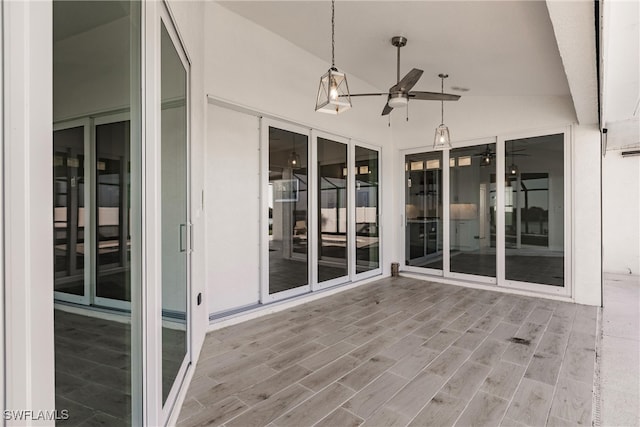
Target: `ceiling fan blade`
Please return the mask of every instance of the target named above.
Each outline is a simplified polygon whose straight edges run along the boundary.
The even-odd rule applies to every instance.
[[[389,106],[388,102],[383,109],[382,114],[380,115],[384,116],[390,114],[390,113],[393,109],[393,107]]]
[[[415,68],[409,72],[395,85],[390,88],[389,92],[398,92],[396,91],[408,92],[418,81],[423,73],[423,70]]]
[[[460,97],[460,95],[432,92],[413,91],[408,94],[409,98],[413,99],[426,100],[432,100],[453,101],[457,101]]]
[[[388,93],[366,93],[362,94],[351,94],[348,96],[352,97],[367,96],[373,96],[388,95]]]

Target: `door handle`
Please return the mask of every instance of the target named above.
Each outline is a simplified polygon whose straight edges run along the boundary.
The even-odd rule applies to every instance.
[[[186,230],[186,224],[180,224],[179,227],[179,251],[182,252],[186,252],[186,245],[184,244],[183,243],[185,239],[185,235],[184,230]]]

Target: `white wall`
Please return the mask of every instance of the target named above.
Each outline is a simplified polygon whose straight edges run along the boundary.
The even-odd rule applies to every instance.
[[[208,299],[209,313],[216,313],[257,303],[259,299],[259,235],[260,231],[259,204],[260,167],[258,154],[259,146],[259,118],[220,107],[209,105],[207,113],[206,182],[205,194],[207,218],[206,240],[209,244],[207,248],[207,262],[206,273],[209,294]]]
[[[573,155],[572,164],[573,172],[572,176],[573,180],[573,268],[574,298],[577,303],[591,305],[601,305],[601,257],[602,251],[600,196],[601,192],[600,175],[600,158],[601,144],[600,133],[596,125],[585,125],[573,127]]]
[[[604,263],[603,270],[608,273],[614,273],[640,275],[640,156],[623,158],[620,151],[608,151],[603,160],[603,257]]]
[[[377,103],[362,104],[338,116],[322,114],[314,111],[316,94],[320,77],[330,65],[280,37],[231,12],[213,1],[206,4],[206,66],[205,93],[217,98],[324,131],[383,147],[381,171],[382,240],[392,241],[391,229],[385,226],[392,204],[392,189],[390,185],[393,176],[391,135],[386,119],[380,117],[381,105]],[[255,303],[259,286],[259,212],[258,197],[260,189],[257,120],[210,104],[207,115],[205,207],[206,214],[207,266],[206,277],[210,312],[215,313]],[[382,273],[388,273],[393,247],[382,243]],[[367,90],[378,91],[363,82],[356,82]],[[358,80],[348,75],[351,85]]]
[[[353,109],[339,116],[327,116],[313,112],[317,80],[329,65],[289,42],[212,2],[206,4],[206,93],[221,99],[286,118],[293,121],[382,146],[381,180],[382,184],[382,265],[386,274],[389,262],[401,260],[404,254],[401,242],[402,193],[397,189],[402,173],[398,168],[401,148],[431,147],[435,127],[440,123],[440,105],[435,102],[412,102],[407,123],[403,110],[393,112],[391,129],[380,115],[378,103],[355,100]],[[453,141],[458,141],[528,132],[532,134],[569,125],[577,121],[571,96],[474,96],[469,92],[458,101],[445,103],[445,122],[450,127]],[[592,223],[599,224],[599,175],[591,170],[591,164],[599,162],[598,132],[583,126],[576,126],[574,136],[575,156],[572,162],[575,178],[574,208],[581,211],[574,215],[574,242],[580,242],[579,249],[574,252],[574,299],[580,303],[599,304],[600,285],[599,278],[600,235],[593,232]],[[207,225],[223,219],[225,215],[207,212]],[[221,259],[207,258],[220,265],[233,261],[218,249]],[[235,207],[233,199],[218,199],[222,206]],[[215,250],[217,242],[210,240],[207,247],[208,254]],[[248,159],[245,152],[236,154],[253,164],[258,156]],[[231,243],[229,254],[239,252],[238,243]],[[209,293],[217,289],[207,275]],[[215,142],[208,138],[207,149],[215,150]],[[221,153],[224,158],[234,159],[232,153]],[[249,244],[253,247],[259,241],[256,235]],[[247,268],[254,269],[259,265],[257,259]],[[247,186],[256,186],[255,181],[247,180]],[[217,153],[207,151],[207,160]],[[355,76],[349,75],[350,81],[355,81]],[[207,178],[207,184],[216,185]],[[558,205],[553,199],[549,204]]]

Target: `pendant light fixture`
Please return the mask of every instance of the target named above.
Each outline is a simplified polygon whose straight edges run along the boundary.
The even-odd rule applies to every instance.
[[[288,165],[292,170],[301,168],[300,167],[301,161],[300,155],[295,151],[295,139],[296,138],[292,137],[292,151],[289,156],[288,159]]]
[[[444,123],[444,100],[441,100],[441,124],[436,128],[435,133],[433,148],[436,149],[440,149],[451,148],[450,136],[449,129]],[[448,74],[438,74],[441,79],[441,92],[444,96],[444,79],[448,78]]]
[[[351,108],[351,104],[350,95],[347,82],[347,78],[345,74],[338,71],[335,65],[335,0],[332,0],[331,19],[332,64],[330,69],[321,77],[317,97],[315,111],[333,114],[338,114]]]
[[[519,169],[517,165],[515,164],[514,159],[515,144],[514,142],[511,153],[511,165],[510,165],[508,170],[511,177],[515,177],[519,174]]]

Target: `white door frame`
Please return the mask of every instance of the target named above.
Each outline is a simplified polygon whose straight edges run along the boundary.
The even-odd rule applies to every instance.
[[[505,276],[506,260],[504,217],[504,192],[505,184],[504,173],[498,173],[497,178],[497,187],[502,189],[497,191],[498,215],[497,228],[498,226],[497,241],[498,251],[501,255],[498,259],[499,275],[498,286],[508,288],[566,297],[573,297],[573,288],[572,267],[573,263],[572,246],[572,187],[573,171],[571,167],[572,147],[572,126],[564,126],[531,131],[500,135],[498,139],[498,151],[497,156],[503,171],[505,167],[504,157],[506,141],[518,139],[540,137],[548,135],[563,134],[563,158],[564,192],[563,196],[564,210],[563,226],[564,240],[564,286],[560,287],[551,285],[522,282],[513,280],[507,280]]]
[[[260,238],[260,284],[260,300],[263,304],[300,295],[311,291],[312,275],[309,267],[312,263],[310,247],[310,230],[314,226],[311,222],[311,194],[314,171],[312,167],[312,144],[311,129],[288,122],[270,118],[262,117],[260,121],[260,212],[261,229]],[[269,127],[272,127],[307,136],[307,174],[308,178],[307,189],[307,284],[302,286],[272,294],[269,293],[269,223],[268,219],[269,199],[268,191],[269,177]]]
[[[192,346],[191,268],[193,240],[192,235],[191,210],[191,112],[190,104],[191,100],[191,62],[185,45],[179,32],[168,2],[164,1],[159,9],[159,22],[157,36],[155,45],[157,54],[158,66],[156,75],[161,82],[161,29],[163,25],[170,37],[174,47],[179,56],[185,71],[186,83],[185,93],[186,129],[186,178],[186,278],[186,311],[185,315],[186,329],[185,333],[186,349],[184,357],[164,404],[163,405],[161,393],[150,394],[149,398],[159,396],[161,424],[166,425],[174,410],[181,410],[175,407],[176,400],[184,384],[184,380],[189,369],[194,369],[191,364],[192,356],[191,352]],[[162,311],[162,285],[154,301],[159,305],[160,313],[152,320],[160,324],[149,323],[148,335],[158,341],[157,346],[159,350],[156,354],[160,359],[153,372],[158,375],[157,391],[162,391],[162,330],[163,326]],[[159,119],[157,129],[161,133],[161,102],[157,102],[156,106]],[[157,141],[159,142],[157,148],[161,151],[161,134],[159,132]],[[156,101],[162,101],[160,96]],[[161,278],[161,270],[158,274]],[[161,265],[157,266],[161,269]]]
[[[85,181],[84,198],[85,202],[84,217],[85,228],[84,235],[84,246],[85,246],[83,275],[84,279],[84,291],[82,296],[67,293],[54,290],[54,298],[57,300],[86,305],[90,304],[92,292],[91,290],[93,266],[92,262],[93,232],[92,224],[93,220],[91,216],[93,209],[91,201],[93,185],[92,174],[92,166],[93,168],[91,142],[92,124],[89,118],[54,123],[53,127],[53,131],[62,130],[79,127],[83,127],[84,143],[83,141],[84,157],[84,177]]]
[[[351,144],[348,158],[349,160],[349,168],[348,172],[350,176],[356,177],[356,159],[355,154],[356,146],[377,152],[378,183],[377,190],[377,207],[378,245],[378,267],[361,273],[357,273],[357,260],[356,221],[356,181],[355,177],[351,186],[352,190],[349,201],[349,206],[351,209],[349,215],[350,224],[352,224],[350,235],[351,240],[349,262],[352,280],[357,281],[383,274],[382,273],[383,257],[383,228],[382,213],[383,185],[380,184],[383,174],[381,156],[382,152],[380,147],[358,140],[351,140]]]
[[[488,277],[466,273],[451,272],[450,262],[451,260],[451,241],[450,210],[451,200],[450,185],[451,173],[450,160],[451,150],[447,149],[445,155],[446,159],[444,162],[448,167],[445,173],[445,179],[446,187],[443,187],[444,193],[443,200],[447,199],[444,205],[445,230],[446,242],[445,248],[444,277],[446,278],[462,280],[491,285],[496,285],[498,280],[497,277]],[[498,156],[497,137],[489,137],[485,138],[461,141],[454,143],[452,149],[474,147],[480,147],[493,144],[496,144],[496,160]],[[497,276],[499,262],[496,249],[496,276]],[[498,162],[496,162],[496,181],[498,178]]]
[[[349,220],[349,213],[351,202],[353,172],[349,172],[352,168],[353,160],[351,156],[350,143],[350,139],[326,132],[312,129],[312,160],[313,190],[310,194],[310,200],[314,201],[311,211],[312,224],[314,224],[309,237],[311,243],[310,248],[313,255],[310,260],[312,268],[312,290],[315,291],[347,283],[352,281],[350,253],[350,249],[354,242],[351,238],[350,230],[354,227]],[[318,137],[345,145],[347,153],[346,163],[347,173],[346,179],[347,221],[347,236],[346,251],[347,271],[345,275],[329,280],[323,282],[319,282],[318,272],[319,254],[319,245],[321,244],[318,225],[320,220],[318,213],[320,199],[320,195],[318,191],[318,180],[319,172],[317,158]]]
[[[456,280],[467,281],[510,289],[520,290],[565,297],[573,297],[572,267],[573,263],[572,248],[572,189],[573,173],[571,160],[573,145],[572,126],[566,126],[540,129],[532,131],[504,134],[493,137],[454,142],[452,149],[458,148],[496,144],[496,245],[496,278],[491,278],[468,274],[450,272],[450,196],[449,192],[450,170],[446,167],[443,175],[443,208],[444,248],[443,271],[402,265],[400,270]],[[509,140],[538,137],[563,133],[564,195],[564,287],[507,280],[505,276],[505,220],[504,216],[505,160],[505,143]],[[435,151],[423,147],[400,150],[399,169],[404,174],[405,155]],[[403,223],[401,240],[403,254],[406,250],[406,216],[403,210]],[[403,209],[406,204],[405,183],[403,178],[398,188],[402,195]],[[446,148],[443,152],[444,167],[449,164],[450,150]]]
[[[401,150],[398,163],[399,170],[402,172],[402,178],[400,182],[399,190],[401,195],[401,207],[402,211],[401,216],[402,221],[400,237],[402,256],[402,260],[399,267],[401,271],[411,272],[443,277],[444,265],[446,259],[448,259],[446,251],[448,248],[448,231],[444,217],[446,208],[445,205],[445,195],[448,197],[447,191],[445,191],[445,174],[448,174],[447,161],[444,160],[445,156],[444,150],[425,150],[425,147],[418,147],[409,149]],[[406,192],[406,156],[414,154],[429,153],[433,152],[442,152],[443,171],[442,176],[443,211],[442,224],[443,244],[442,252],[443,262],[443,270],[406,265],[407,255],[407,243],[406,238],[408,221],[406,215],[406,207],[407,203]]]

